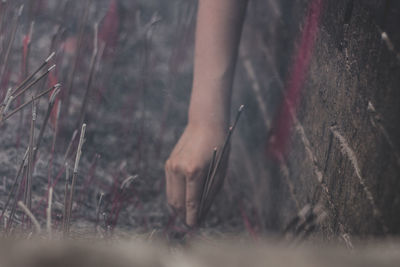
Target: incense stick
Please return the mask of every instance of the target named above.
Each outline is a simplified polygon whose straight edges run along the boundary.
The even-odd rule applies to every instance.
[[[242,112],[244,108],[244,105],[241,105],[238,110],[234,121],[231,127],[230,126],[227,135],[221,151],[217,157],[216,149],[214,150],[215,154],[215,158],[213,157],[213,161],[217,161],[212,164],[212,170],[209,170],[209,174],[207,176],[205,185],[203,189],[200,205],[199,213],[198,217],[200,222],[203,220],[211,204],[210,195],[212,197],[215,186],[215,180],[221,165],[222,161],[223,160],[229,145],[231,137],[236,127]]]

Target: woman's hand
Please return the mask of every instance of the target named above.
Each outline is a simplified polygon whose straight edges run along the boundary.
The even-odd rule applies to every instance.
[[[221,151],[228,130],[232,85],[241,31],[247,4],[247,0],[199,0],[197,20],[194,62],[194,73],[191,98],[188,116],[189,123],[166,163],[167,194],[168,202],[176,211],[184,215],[188,225],[193,226],[198,223],[199,207],[203,186],[213,154],[214,147]],[[227,150],[220,165],[212,187],[208,193],[206,206],[201,215],[206,211],[222,183],[226,169],[227,155]]]
[[[187,225],[191,226],[195,226],[198,222],[200,202],[204,184],[213,155],[213,150],[216,146],[219,150],[223,145],[226,134],[224,127],[200,126],[194,126],[189,124],[176,145],[165,165],[167,199],[170,206],[180,215],[184,217]],[[219,191],[226,171],[227,161],[227,157],[225,156],[218,172],[218,176],[214,178],[219,180],[215,183],[216,187],[212,190],[210,198],[212,200]]]

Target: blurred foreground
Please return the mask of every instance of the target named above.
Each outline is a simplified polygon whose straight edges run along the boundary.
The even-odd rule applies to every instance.
[[[144,267],[175,267],[179,266],[194,267],[207,266],[211,267],[230,266],[278,266],[287,267],[292,266],[301,267],[326,266],[361,267],[378,266],[383,267],[398,266],[400,262],[399,247],[398,243],[376,241],[370,244],[364,244],[358,249],[351,252],[332,245],[307,244],[300,247],[291,247],[284,243],[270,242],[248,243],[248,241],[233,240],[220,242],[221,241],[194,242],[185,248],[180,247],[168,248],[155,241],[148,243],[137,241],[110,241],[106,242],[98,240],[84,241],[73,243],[45,242],[41,240],[24,241],[20,242],[3,240],[0,245],[0,265],[6,267],[55,267],[59,266],[92,267],[104,267],[108,266],[119,267],[127,266]]]

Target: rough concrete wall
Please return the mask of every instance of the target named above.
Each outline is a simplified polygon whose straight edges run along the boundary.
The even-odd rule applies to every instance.
[[[326,1],[319,34],[309,72],[308,80],[305,86],[299,117],[304,129],[304,137],[310,140],[309,154],[313,153],[316,161],[311,163],[310,157],[299,157],[299,153],[293,153],[290,161],[299,164],[298,171],[306,170],[310,164],[323,174],[321,192],[329,210],[330,218],[325,226],[335,233],[347,233],[364,235],[371,234],[398,233],[400,229],[400,182],[399,178],[400,163],[399,159],[400,113],[400,57],[382,38],[383,31],[387,31],[387,35],[393,42],[398,39],[400,34],[394,25],[399,25],[400,6],[394,2],[388,8],[389,1]],[[397,18],[397,22],[391,22],[386,29],[378,20]],[[302,144],[296,143],[293,149],[299,152]],[[396,41],[395,47],[399,47],[400,43]],[[310,180],[312,175],[307,175]]]
[[[396,234],[400,232],[400,85],[400,1],[346,0],[338,1],[324,0],[317,37],[301,94],[301,99],[292,127],[291,148],[286,161],[279,164],[271,162],[253,170],[261,175],[261,169],[269,169],[265,179],[268,190],[263,211],[268,217],[264,223],[273,229],[281,228],[291,216],[308,203],[322,203],[329,217],[320,229],[325,237],[341,236],[345,240],[354,236]],[[290,68],[296,48],[296,44],[303,29],[309,5],[314,1],[282,1],[277,3],[265,0],[256,2],[249,10],[251,17],[245,28],[244,38],[238,82],[244,80],[248,83],[253,96],[246,99],[251,103],[249,113],[256,114],[252,121],[264,121],[258,132],[259,139],[271,129],[282,96],[280,92],[284,87],[290,74]],[[253,147],[256,155],[263,152]]]

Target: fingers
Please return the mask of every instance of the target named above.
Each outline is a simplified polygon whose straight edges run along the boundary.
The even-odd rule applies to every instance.
[[[198,221],[198,216],[200,200],[201,195],[202,191],[203,182],[205,173],[202,171],[191,171],[186,173],[186,224],[192,227],[197,225]]]
[[[173,167],[168,161],[165,166],[166,180],[167,200],[169,205],[180,215],[185,216],[185,177],[181,171]]]

